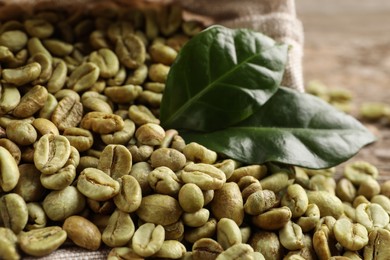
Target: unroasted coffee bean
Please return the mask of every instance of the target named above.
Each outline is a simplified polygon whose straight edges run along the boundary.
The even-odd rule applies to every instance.
[[[119,62],[118,58],[115,54],[114,52],[107,48],[102,48],[97,51],[93,52],[89,55],[89,59],[91,62],[95,64],[99,67],[100,77],[105,78],[110,78],[116,75],[119,70]]]
[[[253,259],[253,254],[254,250],[253,249],[250,245],[240,243],[242,244],[237,244],[229,248],[221,253],[216,259],[216,260],[220,260],[237,259],[248,260]]]
[[[46,134],[39,139],[35,146],[34,157],[34,163],[37,169],[41,171],[44,174],[52,174],[56,172],[64,166],[70,156],[71,150],[69,141],[65,137],[60,135]]]
[[[38,78],[41,72],[41,67],[39,63],[35,62],[25,65],[25,66],[13,69],[3,69],[2,72],[2,77],[6,83],[8,83],[13,84],[17,86],[21,86],[28,83],[33,81]]]
[[[168,225],[164,226],[165,234],[165,240],[176,240],[180,241],[183,239],[184,235],[184,225],[182,220],[180,220],[170,225]]]
[[[251,237],[249,241],[249,243],[256,252],[260,252],[263,256],[264,254],[265,259],[282,259],[283,255],[283,248],[279,240],[278,235],[272,232],[262,231],[256,231]]]
[[[124,124],[123,119],[119,116],[118,115],[110,114],[99,112],[90,112],[85,115],[81,121],[80,126],[85,129],[94,131],[95,132],[101,134],[107,134],[122,130],[124,126]]]
[[[69,127],[71,128],[66,128],[63,133],[63,137],[64,135],[69,141],[70,145],[76,148],[79,152],[83,152],[88,150],[92,147],[93,143],[93,137],[92,133],[88,130],[76,127]]]
[[[102,240],[107,246],[114,247],[123,246],[129,242],[133,235],[135,230],[134,224],[129,214],[116,209],[109,219],[107,227],[104,230],[102,234]]]
[[[245,203],[244,208],[245,212],[250,215],[258,215],[264,212],[277,205],[279,202],[274,192],[269,190],[261,190],[253,193],[248,197]]]
[[[145,223],[138,228],[135,232],[131,244],[134,252],[141,256],[146,257],[153,255],[160,250],[165,239],[165,232],[164,228],[160,225],[156,225],[152,223]]]
[[[82,118],[83,110],[83,106],[79,101],[72,97],[67,96],[60,100],[53,112],[51,118],[52,122],[57,126],[59,130],[64,130],[70,127],[76,127],[80,122]]]
[[[39,229],[40,228],[46,227],[48,221],[47,218],[46,214],[41,204],[36,202],[29,202],[31,203],[27,203],[28,215],[28,222],[25,228],[27,230]]]
[[[152,167],[156,167],[165,166],[169,168],[173,171],[177,171],[182,169],[185,166],[186,160],[185,156],[180,152],[172,148],[160,148],[156,150],[151,154],[151,163]]]
[[[99,201],[104,201],[112,198],[119,193],[120,187],[118,182],[102,171],[98,169],[92,168],[85,168],[80,174],[78,178],[77,185],[77,189],[84,195],[88,198]]]
[[[382,260],[389,259],[390,255],[390,249],[388,245],[389,245],[390,241],[390,231],[388,231],[384,229],[374,229],[369,235],[369,241],[367,245],[364,249],[364,259],[371,260]]]
[[[45,194],[45,190],[40,181],[40,176],[41,174],[36,168],[33,164],[22,164],[18,166],[20,177],[18,182],[13,191],[18,194],[23,198],[25,202],[39,201],[43,198]]]
[[[352,183],[351,181],[346,178],[342,178],[342,179],[338,181],[336,189],[336,195],[343,201],[352,202],[356,195],[356,189]]]
[[[306,211],[308,206],[308,199],[307,195],[305,191],[301,186],[297,184],[293,184],[288,187],[286,193],[283,197],[281,201],[281,205],[289,207],[292,213],[292,217],[294,218],[302,216]]]
[[[13,52],[17,52],[24,48],[27,43],[28,38],[27,37],[26,33],[20,30],[9,30],[11,31],[6,31],[0,34],[0,45],[4,46],[8,48]]]
[[[67,232],[67,237],[73,241],[77,246],[91,250],[96,250],[100,248],[101,242],[101,234],[97,226],[87,219],[81,216],[75,216],[77,215],[66,218],[63,224],[63,230]]]
[[[182,185],[181,182],[177,176],[170,168],[163,166],[155,168],[153,171],[151,171],[148,176],[148,181],[150,186],[156,193],[174,196],[179,193],[179,191]]]
[[[296,250],[300,249],[304,247],[304,241],[303,243],[304,236],[301,227],[291,221],[289,221],[283,228],[279,230],[279,235],[280,241],[283,246],[289,250]]]
[[[5,138],[1,138],[0,141],[0,146],[5,148],[11,155],[14,159],[17,165],[18,163],[19,165],[21,158],[21,151],[19,147],[15,143],[10,140]]]
[[[59,135],[59,131],[57,127],[55,126],[53,122],[45,118],[37,118],[31,123],[40,135],[50,134]]]
[[[86,90],[90,88],[97,80],[99,76],[100,71],[99,67],[95,64],[91,62],[88,62],[81,65],[74,70],[70,75],[67,82],[67,87],[77,92],[81,92]]]
[[[199,227],[205,225],[208,220],[210,216],[210,213],[208,209],[204,208],[201,209],[195,212],[191,213],[184,212],[182,217],[184,224],[190,227]]]
[[[386,226],[389,222],[389,216],[387,212],[378,204],[374,203],[361,203],[356,209],[356,221],[366,227],[369,231],[376,228],[382,228]]]
[[[358,195],[362,195],[368,199],[369,200],[374,196],[379,194],[380,192],[380,186],[378,182],[372,178],[370,178],[365,181],[366,182],[362,182],[359,186],[357,193]]]
[[[0,88],[1,95],[0,98],[0,114],[6,114],[14,109],[20,102],[21,96],[19,90],[15,87],[4,84]]]
[[[197,164],[189,164],[185,166],[181,173],[181,177],[184,183],[193,183],[200,187],[203,190],[214,190],[219,189],[223,186],[226,181],[226,176],[222,171],[217,168],[213,166],[208,164],[199,163]]]
[[[242,224],[244,216],[244,207],[243,202],[239,188],[237,184],[233,182],[230,182],[223,184],[222,188],[215,190],[214,198],[211,202],[211,211],[215,217],[219,220],[223,218],[229,218],[235,221],[239,226]]]
[[[117,38],[115,49],[115,53],[116,53],[122,65],[126,67],[131,69],[135,69],[139,67],[144,63],[146,54],[145,46],[139,37],[134,34],[128,34],[123,37]]]
[[[61,190],[55,191],[50,192],[45,198],[42,203],[42,205],[48,218],[54,221],[60,221],[64,220],[68,217],[79,213],[83,210],[86,204],[85,197],[73,186],[69,186]]]
[[[135,132],[135,126],[134,122],[128,119],[124,119],[124,126],[122,130],[114,132],[115,133],[101,135],[101,138],[104,143],[108,145],[109,144],[118,144],[125,145],[129,143]]]
[[[52,74],[52,57],[43,53],[37,53],[30,57],[29,62],[38,62],[41,66],[41,72],[38,78],[31,83],[34,85],[41,84],[45,84],[50,78]]]
[[[267,169],[265,166],[261,165],[248,165],[250,166],[246,166],[240,167],[234,170],[233,174],[231,176],[228,180],[228,181],[237,182],[243,177],[246,176],[252,176],[257,179],[259,180],[264,178],[267,174]]]
[[[335,224],[333,229],[335,237],[340,244],[347,249],[352,251],[356,251],[362,249],[368,242],[368,233],[366,228],[362,225],[358,223],[353,223],[348,219],[342,218],[337,220]]]
[[[24,232],[19,235],[19,244],[22,251],[30,255],[39,257],[47,255],[59,248],[65,241],[67,237],[67,233],[61,227],[57,226],[50,226],[52,227],[47,227],[39,229],[32,230],[27,232]]]
[[[148,123],[159,124],[160,122],[160,120],[156,118],[154,114],[145,106],[141,105],[131,105],[129,108],[129,118],[134,121],[136,125],[142,125]]]
[[[218,242],[225,250],[234,245],[242,243],[242,237],[239,226],[232,220],[228,218],[223,218],[218,221],[217,226],[217,240]]]
[[[367,162],[361,161],[357,161],[346,165],[344,169],[344,176],[352,182],[353,184],[358,185],[370,178],[372,178],[377,179],[377,178],[379,174],[377,168],[373,165]]]
[[[373,197],[372,196],[371,203],[375,203],[381,205],[382,208],[389,214],[390,214],[390,198],[385,196],[386,195],[377,195]]]
[[[165,130],[159,125],[151,123],[146,123],[141,126],[136,130],[135,135],[136,139],[142,144],[154,146],[156,145],[160,145],[163,140],[165,136]]]
[[[178,221],[182,213],[182,210],[177,200],[171,196],[158,194],[152,194],[154,195],[149,195],[142,198],[142,201],[140,206],[136,212],[139,218],[146,222],[163,225],[163,226],[172,224]],[[162,219],[161,216],[165,216]]]
[[[11,230],[3,228],[1,229],[9,231],[11,232],[6,232],[12,234],[14,237],[14,239],[9,238],[9,235],[7,238],[5,234],[1,234],[0,237],[0,255],[5,259],[20,259],[20,256],[17,251],[16,242],[17,238],[16,237]],[[0,232],[3,233],[1,230]]]
[[[139,207],[141,203],[142,199],[142,192],[141,187],[137,180],[133,176],[129,175],[124,175],[118,179],[120,186],[120,190],[118,194],[113,198],[113,200],[118,209],[122,210],[124,212],[128,212],[128,213],[136,211]]]
[[[271,209],[268,211],[259,215],[253,217],[252,220],[253,224],[260,228],[267,230],[277,230],[281,228],[287,224],[290,220],[292,216],[291,210],[287,207],[283,206],[285,207]]]
[[[217,226],[217,220],[214,218],[210,218],[204,225],[191,229],[185,231],[184,238],[187,242],[191,243],[195,243],[198,240],[202,238],[211,238],[215,235]]]
[[[132,165],[132,157],[130,152],[125,146],[121,145],[107,145],[103,150],[100,156],[98,165],[98,169],[104,172],[115,180],[121,177],[130,173]]]
[[[5,227],[10,229],[16,234],[20,233],[26,225],[28,220],[28,213],[27,206],[25,202],[21,196],[15,193],[10,193],[3,195],[0,199],[0,219]]]
[[[185,246],[180,242],[176,240],[165,240],[162,245],[160,249],[154,256],[155,257],[161,258],[176,259],[183,257],[186,252],[187,251]]]
[[[139,96],[142,91],[142,87],[138,85],[126,84],[128,85],[118,86],[113,86],[105,88],[104,93],[107,97],[108,97],[114,102],[120,104],[133,102]]]
[[[343,208],[341,200],[337,197],[325,191],[307,191],[307,194],[309,202],[310,203],[316,204],[320,210],[321,216],[334,216],[332,217],[338,218],[341,216],[343,212]]]
[[[201,238],[194,243],[192,247],[193,255],[192,253],[192,258],[195,260],[212,260],[216,258],[219,254],[223,252],[224,249],[222,247],[218,242],[210,238]]]
[[[21,146],[25,146],[33,144],[36,141],[37,137],[37,132],[33,126],[33,125],[27,122],[23,121],[19,121],[9,125],[6,130],[7,136],[8,138],[17,144]]]
[[[204,199],[202,191],[198,186],[192,183],[188,183],[184,185],[183,185],[180,190],[178,196],[178,200],[180,205],[183,209],[185,212],[192,213],[201,210],[204,204]]]
[[[217,156],[216,152],[212,151],[201,145],[193,142],[186,145],[183,150],[183,154],[185,155],[187,159],[196,163],[201,163],[212,164],[216,162]]]
[[[0,147],[0,186],[3,191],[8,192],[15,188],[19,180],[20,174],[18,167],[16,162],[10,153],[7,149],[1,146]]]
[[[12,113],[15,117],[24,118],[29,117],[33,115],[40,109],[43,107],[47,99],[48,95],[46,88],[40,85],[36,85],[26,93],[21,99],[19,103],[14,109]]]
[[[284,172],[278,172],[270,175],[260,180],[261,187],[265,190],[270,190],[276,192],[276,193],[282,190],[292,184],[292,181],[289,176],[288,173]]]

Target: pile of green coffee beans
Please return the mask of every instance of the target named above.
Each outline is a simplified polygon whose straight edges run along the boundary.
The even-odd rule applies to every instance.
[[[0,259],[19,259],[24,256],[46,256],[61,247],[76,246],[89,250],[100,250],[110,247],[109,259],[313,259],[390,259],[390,182],[377,183],[378,169],[366,162],[354,162],[347,165],[343,177],[336,183],[333,169],[316,171],[277,165],[243,165],[195,143],[185,143],[175,130],[162,128],[159,124],[159,108],[168,71],[178,52],[184,43],[203,28],[195,21],[183,21],[181,8],[175,6],[165,6],[158,9],[93,9],[88,12],[42,11],[0,23],[1,97],[0,102]]]

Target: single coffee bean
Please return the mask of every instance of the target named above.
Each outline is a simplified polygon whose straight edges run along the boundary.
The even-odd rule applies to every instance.
[[[254,225],[260,228],[267,230],[277,230],[281,228],[287,224],[290,220],[292,216],[291,210],[288,207],[284,206],[285,207],[278,208],[274,208],[259,215],[252,217],[252,221]]]
[[[289,207],[292,213],[292,217],[294,218],[302,216],[306,211],[309,203],[307,195],[305,191],[301,186],[297,184],[293,184],[288,187],[286,193],[283,197],[281,201],[281,205]]]
[[[30,255],[38,257],[48,255],[60,247],[65,241],[67,237],[67,233],[61,227],[57,226],[51,226],[43,228],[32,230],[27,232],[23,232],[18,236],[19,240],[19,244],[22,251]]]
[[[186,158],[183,153],[180,152],[172,148],[160,148],[155,150],[154,150],[150,158],[152,167],[156,168],[161,166],[165,166],[169,168],[173,171],[175,172],[180,170],[184,167],[186,162]]]
[[[221,253],[216,259],[217,260],[240,259],[244,260],[248,260],[253,259],[253,255],[254,251],[252,247],[250,245],[240,243],[242,244],[237,244],[229,248]]]
[[[217,226],[217,240],[218,242],[222,247],[225,250],[234,245],[242,243],[242,237],[239,226],[231,219],[227,218],[223,218],[218,221]]]
[[[122,38],[122,37],[117,38],[116,42],[115,51],[122,65],[130,69],[136,69],[141,66],[144,62],[146,57],[146,51],[145,46],[140,38],[134,34],[129,33]]]
[[[119,70],[119,62],[118,58],[114,52],[107,48],[102,48],[97,51],[90,53],[89,58],[90,61],[95,64],[99,67],[100,75],[100,77],[105,78],[110,78],[115,76]]]
[[[220,170],[213,166],[208,164],[198,163],[199,164],[192,163],[194,164],[189,164],[185,166],[181,173],[181,177],[184,183],[193,183],[200,187],[203,190],[216,190],[222,188],[222,187],[226,181],[226,177],[224,173]],[[241,194],[234,194],[237,195]]]
[[[332,216],[336,218],[338,218],[342,215],[343,211],[343,208],[341,200],[337,197],[325,191],[307,191],[307,195],[308,197],[309,203],[316,204],[320,210],[321,216]]]
[[[367,245],[364,249],[364,259],[371,260],[382,260],[389,259],[390,255],[390,249],[388,245],[389,245],[390,241],[390,231],[383,229],[373,229],[369,234],[369,240]]]
[[[356,189],[352,182],[350,180],[346,178],[343,178],[339,180],[336,187],[336,194],[342,201],[351,202],[352,202],[356,195]]]
[[[67,218],[65,220],[62,227],[64,231],[66,231],[68,238],[78,246],[90,250],[96,250],[100,248],[101,242],[101,234],[99,230],[96,225],[87,219],[81,216],[74,215]]]
[[[217,156],[216,152],[212,151],[201,145],[197,143],[193,142],[191,142],[184,147],[183,152],[185,156],[189,161],[193,161],[195,163],[201,163],[212,164],[216,162]]]
[[[217,220],[214,218],[210,218],[204,225],[191,229],[185,231],[184,236],[185,241],[189,242],[190,243],[194,243],[198,240],[202,238],[211,238],[215,235],[217,227]]]
[[[136,178],[130,175],[124,175],[118,179],[120,186],[120,190],[118,194],[113,198],[113,200],[118,209],[128,213],[136,211],[139,207],[141,203],[142,199],[142,192],[141,187]]]
[[[261,230],[262,231],[256,231],[251,237],[249,241],[249,245],[257,252],[260,252],[265,258],[266,259],[282,259],[283,255],[284,255],[283,250],[284,250],[279,240],[278,235],[272,232],[265,231]]]
[[[143,197],[140,206],[136,212],[139,218],[146,222],[163,225],[163,226],[172,224],[178,221],[183,211],[180,206],[178,201],[174,198],[170,196],[166,195],[158,194],[154,194]],[[165,218],[161,218],[162,215]]]
[[[222,247],[218,242],[210,238],[202,238],[198,240],[192,245],[192,250],[193,254],[192,255],[192,259],[197,260],[211,260],[216,259],[216,258],[219,254],[223,252],[224,249]]]
[[[185,246],[180,242],[176,240],[165,240],[162,245],[159,251],[155,254],[154,253],[154,257],[163,258],[174,259],[178,259],[184,256],[184,255],[187,251]]]
[[[101,138],[104,143],[108,145],[111,144],[118,144],[125,145],[129,143],[135,132],[135,126],[134,122],[129,119],[125,119],[124,121],[124,125],[123,129],[110,134],[105,134],[101,135]]]
[[[35,62],[34,62],[27,65],[17,68],[11,69],[12,68],[2,70],[1,75],[4,81],[7,83],[13,84],[17,86],[21,86],[33,81],[37,79],[39,76],[41,72],[41,67],[39,63]]]
[[[5,227],[10,229],[16,234],[20,233],[25,227],[27,223],[28,219],[28,212],[26,203],[21,196],[15,193],[10,193],[3,195],[0,199],[0,219]]]
[[[198,186],[192,183],[188,183],[184,185],[183,185],[180,190],[178,196],[178,200],[180,205],[183,209],[184,211],[189,213],[193,213],[202,209],[204,204],[204,199],[202,191]]]
[[[269,190],[261,190],[253,193],[248,197],[244,206],[244,209],[247,214],[252,215],[258,215],[264,212],[277,205],[279,202],[274,192]]]
[[[85,197],[73,186],[69,186],[61,190],[55,191],[51,191],[45,198],[42,203],[42,205],[48,218],[54,221],[60,221],[64,220],[68,217],[73,215],[78,214],[85,208],[86,202]]]
[[[235,221],[239,227],[242,223],[244,218],[244,207],[243,202],[239,188],[237,184],[233,182],[229,182],[224,184],[223,184],[222,188],[215,190],[214,194],[214,198],[211,202],[211,211],[215,217],[219,220],[223,218],[229,218]]]
[[[27,203],[28,215],[28,222],[25,228],[27,230],[39,229],[40,228],[46,227],[47,223],[47,217],[45,212],[41,204],[42,203],[34,202],[29,202],[31,203]]]
[[[70,75],[67,82],[67,87],[77,92],[81,92],[86,90],[90,88],[97,80],[99,76],[100,71],[99,67],[95,64],[91,62],[86,62],[81,65],[74,70]]]
[[[366,228],[362,225],[358,223],[353,223],[348,219],[342,218],[337,220],[335,224],[333,229],[335,237],[337,240],[343,247],[352,251],[357,251],[363,248],[368,242],[368,233]]]
[[[377,179],[378,175],[379,175],[378,170],[375,166],[367,162],[361,161],[357,161],[346,165],[344,169],[344,176],[351,181],[354,185],[358,185],[370,178],[372,178]]]
[[[41,174],[39,170],[37,170],[34,164],[22,164],[18,166],[20,175],[19,180],[13,191],[21,196],[25,202],[39,201],[43,198],[45,194],[45,190],[43,186],[40,181],[40,176]]]
[[[98,169],[99,169],[116,180],[121,177],[130,173],[132,165],[132,157],[130,152],[125,146],[121,145],[107,145],[103,150],[100,156],[98,165]]]
[[[78,178],[77,185],[77,189],[84,195],[88,198],[99,201],[105,201],[113,197],[119,193],[120,186],[118,182],[102,171],[98,169],[92,168],[85,168],[80,174]]]
[[[134,252],[141,256],[146,257],[153,255],[160,250],[165,239],[165,231],[162,225],[156,225],[152,223],[145,223],[138,228],[135,232],[131,244]]]
[[[83,108],[82,103],[77,100],[74,97],[66,96],[59,101],[51,116],[51,121],[57,126],[59,130],[63,131],[68,128],[75,127],[81,122],[83,113]]]
[[[21,146],[27,146],[32,144],[36,141],[37,137],[37,132],[33,125],[27,122],[23,121],[19,121],[9,125],[6,130],[7,136],[10,140]]]
[[[28,39],[26,33],[20,30],[9,30],[11,31],[6,31],[0,34],[0,45],[4,46],[8,48],[13,52],[17,52],[24,48],[26,46]]]
[[[101,134],[107,134],[122,130],[124,126],[124,124],[123,119],[119,116],[114,114],[110,114],[99,112],[90,112],[85,115],[81,121],[80,126],[85,129],[94,131],[95,132]]]
[[[184,224],[190,227],[199,227],[205,225],[208,220],[210,216],[210,213],[208,209],[204,208],[192,213],[186,213],[188,212],[183,213],[183,217],[182,217]]]
[[[20,173],[16,162],[10,153],[7,149],[1,146],[0,147],[0,186],[3,191],[8,192],[15,188],[17,185],[20,177]]]
[[[22,118],[26,118],[32,116],[44,106],[48,96],[48,93],[46,88],[40,85],[36,85],[28,91],[21,99],[19,103],[14,109],[12,113],[15,117]]]
[[[146,123],[141,126],[136,130],[135,135],[136,139],[142,144],[154,146],[156,145],[160,145],[163,140],[165,136],[165,131],[160,125],[151,123]]]
[[[266,166],[262,165],[248,165],[250,166],[246,166],[240,167],[234,170],[233,174],[231,176],[228,180],[228,181],[237,182],[243,177],[246,176],[252,176],[257,179],[260,180],[264,178],[267,174],[267,170]]]
[[[300,226],[291,221],[289,221],[283,228],[279,230],[279,235],[280,241],[283,246],[289,250],[296,250],[300,249],[304,247],[304,241],[303,243],[304,236],[302,230]]]
[[[386,226],[389,222],[389,216],[387,212],[378,204],[374,203],[361,203],[356,209],[356,221],[366,227],[369,231],[376,228],[382,228]]]
[[[160,123],[160,120],[156,118],[156,117],[150,110],[150,109],[143,105],[131,105],[129,108],[129,118],[137,125],[141,125],[149,123],[158,124]]]
[[[13,110],[20,103],[21,95],[19,91],[16,87],[5,84],[1,86],[0,90],[1,94],[0,99],[0,114],[6,114]]]
[[[34,157],[34,163],[37,169],[41,171],[44,174],[52,174],[56,172],[64,166],[70,156],[71,150],[69,141],[65,137],[60,135],[46,134],[39,139],[35,146]]]
[[[135,229],[134,224],[129,214],[116,209],[109,219],[107,227],[104,230],[102,234],[102,240],[107,246],[114,247],[123,246],[128,243],[133,236]]]

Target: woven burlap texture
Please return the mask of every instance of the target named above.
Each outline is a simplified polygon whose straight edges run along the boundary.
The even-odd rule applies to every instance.
[[[294,0],[212,0],[178,0],[185,10],[191,13],[206,17],[214,24],[218,24],[233,28],[249,28],[264,33],[279,42],[288,44],[290,45],[288,61],[282,84],[282,85],[296,89],[299,91],[304,91],[303,77],[302,73],[303,39],[303,31],[301,23],[296,16],[295,4]],[[0,19],[3,20],[17,18],[20,12],[26,13],[33,13],[35,9],[41,10],[48,9],[68,9],[81,8],[86,10],[104,2],[104,4],[129,5],[139,5],[142,0],[114,0],[110,1],[76,0],[72,1],[58,0],[0,0]],[[70,248],[62,248],[43,258],[26,257],[22,259],[47,259],[54,260],[77,259],[106,259],[108,252],[107,248],[95,252],[81,249],[81,248],[72,247]],[[159,1],[146,1],[148,3]]]

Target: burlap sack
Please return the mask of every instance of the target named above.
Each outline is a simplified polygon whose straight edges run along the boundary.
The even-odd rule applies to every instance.
[[[303,39],[303,30],[300,21],[297,19],[294,0],[212,0],[177,0],[188,13],[190,17],[200,17],[205,25],[214,24],[219,24],[233,28],[250,28],[263,33],[273,38],[277,41],[291,45],[288,62],[282,85],[294,88],[300,91],[304,91],[302,71]],[[119,5],[143,7],[154,7],[158,2],[168,4],[172,0],[114,0],[108,1],[100,0],[75,0],[71,1],[65,0],[0,0],[0,20],[4,21],[10,19],[17,18],[26,13],[32,13],[37,10],[56,9],[66,10],[70,12],[93,9],[97,7],[104,11],[105,6]],[[39,259],[106,259],[109,249],[105,247],[99,251],[93,252],[73,247],[68,248],[62,248],[49,255]],[[26,257],[23,259],[38,259],[31,257]]]

